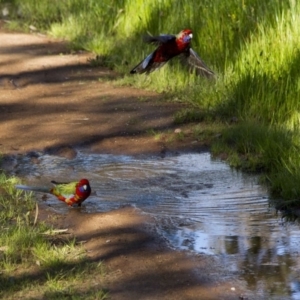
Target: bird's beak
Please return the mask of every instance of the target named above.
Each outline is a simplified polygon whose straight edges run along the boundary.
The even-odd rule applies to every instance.
[[[189,36],[192,40],[193,35],[191,32],[189,35]]]
[[[86,190],[87,190],[87,185],[83,185],[83,189]]]

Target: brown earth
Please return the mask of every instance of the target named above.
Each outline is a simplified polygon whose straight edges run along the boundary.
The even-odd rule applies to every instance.
[[[188,127],[181,127],[186,137],[183,142],[175,139],[172,143],[166,141],[174,133],[173,114],[184,106],[166,102],[161,95],[128,87],[115,87],[112,80],[119,75],[105,68],[92,68],[86,59],[94,57],[91,53],[69,51],[64,43],[42,35],[11,33],[2,29],[0,33],[0,127],[0,152],[6,157],[13,155],[23,155],[31,151],[48,151],[71,159],[77,148],[84,148],[94,152],[132,154],[149,153],[161,155],[168,151],[191,150],[201,150],[203,146],[194,141]],[[66,215],[57,215],[52,210],[41,205],[39,218],[53,220],[54,215],[56,227],[66,228],[81,241],[85,241],[85,248],[89,257],[94,260],[103,260],[106,267],[106,274],[101,286],[107,288],[111,299],[244,299],[241,295],[246,292],[234,274],[213,257],[172,250],[155,230],[155,220],[142,214],[133,208],[124,208],[106,213],[86,214],[72,208]],[[165,138],[155,139],[149,131],[165,132]],[[6,168],[10,168],[8,158]]]

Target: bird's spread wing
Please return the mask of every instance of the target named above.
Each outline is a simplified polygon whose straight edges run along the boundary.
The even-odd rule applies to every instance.
[[[176,37],[177,36],[173,35],[162,34],[158,36],[152,36],[148,35],[144,37],[144,41],[148,43],[154,44],[158,45],[166,43],[176,39]]]
[[[149,65],[149,64],[153,58],[154,54],[154,52],[150,54],[142,61],[140,66],[142,70],[146,70],[146,69]]]
[[[139,64],[137,68],[135,68],[137,73],[144,73],[144,72],[148,74],[152,72],[157,69],[158,69],[163,66],[166,62],[154,62],[153,59],[155,52],[153,52],[144,59],[141,64]],[[137,70],[138,69],[140,70]]]
[[[189,48],[187,52],[185,52],[182,56],[187,63],[195,70],[197,75],[203,76],[209,78],[214,78],[215,74],[214,73],[204,62],[195,51],[191,48]]]
[[[147,68],[149,69],[145,72],[148,74],[162,67],[166,62],[154,62],[151,66],[151,68]]]
[[[163,66],[166,62],[153,62],[153,59],[155,52],[154,52],[150,54],[136,66],[130,71],[131,74],[140,73],[138,74],[144,73],[148,74],[159,68]]]

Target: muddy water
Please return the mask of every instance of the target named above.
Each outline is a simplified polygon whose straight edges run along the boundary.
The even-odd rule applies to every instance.
[[[42,184],[47,185],[50,180],[75,180],[85,177],[91,181],[93,193],[80,209],[84,212],[107,211],[128,205],[136,206],[144,212],[153,215],[157,221],[157,227],[161,234],[165,236],[173,247],[199,253],[217,256],[223,261],[224,267],[237,273],[251,291],[258,295],[265,295],[266,299],[300,299],[300,227],[296,224],[284,222],[269,205],[267,190],[259,185],[257,177],[246,175],[231,169],[225,164],[219,161],[212,160],[209,153],[195,154],[185,154],[163,158],[153,157],[134,158],[126,156],[101,155],[80,153],[75,159],[71,160],[49,155],[20,157],[14,170],[28,184]],[[46,201],[56,210],[64,212],[70,209],[50,196]]]

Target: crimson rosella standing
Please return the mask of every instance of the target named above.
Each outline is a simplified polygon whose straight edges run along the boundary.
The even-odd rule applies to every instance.
[[[191,68],[195,70],[197,75],[206,76],[204,77],[210,78],[214,77],[214,72],[210,70],[198,55],[191,47],[192,31],[193,30],[187,29],[181,31],[178,35],[167,35],[163,34],[158,36],[148,36],[144,38],[146,42],[159,45],[158,46],[155,51],[150,54],[144,59],[135,67],[130,71],[131,74],[140,73],[149,73],[161,67],[168,61],[174,57],[179,55],[189,64]]]
[[[42,187],[38,187],[23,185],[16,185],[15,187],[18,189],[47,193],[55,195],[59,200],[64,202],[71,207],[74,204],[78,204],[78,206],[81,206],[81,203],[88,198],[91,192],[91,188],[88,179],[81,179],[79,182],[61,183],[54,181],[50,181],[54,185],[52,188]]]

